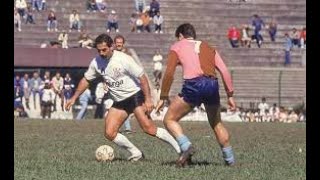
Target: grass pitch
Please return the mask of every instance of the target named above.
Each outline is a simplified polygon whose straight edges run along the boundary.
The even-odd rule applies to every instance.
[[[147,155],[145,160],[133,163],[125,161],[129,154],[103,138],[104,122],[101,120],[87,120],[77,124],[69,120],[14,120],[14,180],[104,180],[108,179],[125,180],[154,180],[172,180],[186,179],[191,180],[219,180],[263,180],[297,180],[306,179],[306,125],[302,123],[287,124],[279,123],[225,123],[231,135],[231,141],[238,166],[234,167],[226,167],[223,161],[221,151],[207,122],[182,122],[185,131],[197,150],[193,158],[194,164],[186,168],[175,168],[175,161],[178,157],[173,148],[156,138],[144,134],[134,119],[132,123],[133,129],[138,132],[126,136]],[[107,163],[97,163],[94,155],[96,148],[104,144],[112,146],[115,150],[115,160]],[[157,125],[163,127],[162,122],[156,121]]]

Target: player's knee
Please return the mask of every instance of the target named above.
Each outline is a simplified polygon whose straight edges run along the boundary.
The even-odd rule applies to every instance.
[[[166,117],[163,121],[165,127],[166,127],[167,129],[168,125],[169,127],[172,122],[176,122],[177,121],[173,120],[173,117]]]
[[[156,133],[156,126],[154,124],[150,123],[143,125],[142,128],[144,132],[150,135],[154,136]]]
[[[108,128],[105,132],[104,137],[105,135],[105,138],[111,141],[113,141],[115,138],[117,134],[118,133],[111,130],[108,130]]]

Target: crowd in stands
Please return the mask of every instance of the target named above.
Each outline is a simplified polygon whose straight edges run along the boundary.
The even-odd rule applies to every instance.
[[[265,23],[260,16],[254,13],[251,24],[251,28],[248,24],[243,24],[239,29],[233,24],[228,30],[227,36],[229,41],[232,48],[236,48],[243,47],[250,48],[252,42],[256,42],[258,49],[262,46],[264,39],[261,33],[261,30],[266,29],[270,37],[270,42],[275,42],[277,35],[277,23],[274,17],[267,25]],[[284,39],[285,43],[284,44],[285,58],[284,65],[286,66],[291,64],[291,52],[294,47],[297,47],[302,49],[306,49],[306,27],[304,27],[299,31],[295,28],[293,28],[292,31],[284,33]],[[250,31],[254,31],[251,35]]]
[[[39,72],[32,72],[32,77],[29,77],[28,73],[23,74],[23,76],[16,74],[14,78],[14,105],[15,117],[27,117],[49,119],[56,119],[52,117],[52,113],[60,114],[61,116],[57,116],[58,119],[73,119],[73,113],[64,111],[64,105],[66,101],[72,97],[77,83],[71,77],[70,73],[66,73],[64,77],[58,72],[56,72],[55,76],[51,78],[50,71],[46,71],[43,77],[40,77]],[[74,107],[75,108],[79,109],[75,117],[76,120],[84,120],[89,104],[96,105],[96,110],[94,114],[94,118],[103,118],[105,111],[104,111],[106,100],[106,88],[104,83],[101,82],[96,85],[94,95],[89,88],[79,97],[79,105]],[[62,117],[65,113],[69,114],[69,117]],[[39,111],[39,117],[37,114]]]
[[[72,96],[74,86],[70,74],[66,74],[64,79],[58,72],[51,80],[48,74],[41,78],[36,71],[31,79],[27,73],[23,77],[15,76],[14,90],[15,98],[14,97],[15,108],[21,116],[26,116],[25,108],[29,108],[29,97],[40,96],[41,104],[34,104],[34,108],[41,107],[43,118],[50,117],[49,108],[51,112],[55,110],[53,104],[56,104],[56,97],[61,98],[63,102]],[[232,48],[247,47],[249,49],[254,41],[259,48],[263,47],[263,37],[261,33],[263,29],[267,30],[270,37],[271,42],[275,42],[277,38],[277,27],[278,25],[274,17],[267,25],[259,16],[255,14],[250,25],[244,23],[239,29],[233,24],[228,31],[228,38]],[[164,19],[161,14],[160,9],[160,3],[156,0],[152,0],[148,6],[145,0],[135,0],[135,11],[128,19],[130,26],[129,32],[135,32],[139,33],[147,31],[161,34],[163,33],[162,26]],[[58,18],[54,10],[47,7],[45,0],[15,0],[14,15],[14,24],[20,33],[22,22],[26,23],[35,24],[35,13],[42,11],[48,11],[47,22],[47,32],[58,32]],[[246,122],[296,122],[305,120],[305,112],[280,107],[262,108],[261,109],[260,104],[258,108],[251,108],[244,111],[241,107],[237,113],[242,120]],[[106,14],[106,21],[105,28],[108,33],[114,30],[118,34],[120,31],[118,13],[109,7],[105,0],[87,0],[84,5],[88,13],[101,13]],[[93,48],[93,41],[94,37],[91,38],[89,33],[85,29],[78,10],[73,9],[69,16],[69,33],[74,31],[79,33],[78,45],[73,47],[87,48],[89,49]],[[306,48],[306,28],[304,27],[300,31],[294,28],[289,32],[285,34],[285,65],[290,64],[290,52],[293,47]],[[63,48],[67,49],[71,47],[68,43],[68,29],[61,29],[56,41],[41,44],[41,47]],[[159,89],[162,73],[162,62],[163,58],[158,49],[153,57],[154,67],[153,73],[155,86]],[[88,101],[92,100],[88,92],[86,96],[80,98],[81,109],[76,119],[82,119],[88,105]],[[22,106],[22,99],[25,99],[26,107]]]
[[[266,103],[266,98],[263,97],[261,102],[259,103],[257,108],[252,108],[245,110],[244,111],[241,107],[237,112],[237,113],[242,120],[242,121],[247,122],[281,122],[285,123],[298,122],[305,122],[306,120],[306,113],[304,109],[300,107],[293,108],[291,107],[287,107],[287,108],[283,106],[278,107],[276,103],[275,102],[271,108],[267,102]]]
[[[27,24],[34,24],[36,23],[34,19],[35,14],[34,11],[48,11],[47,22],[47,32],[58,32],[59,20],[53,8],[47,8],[46,1],[44,0],[15,0],[14,13],[14,24],[19,32],[22,31],[21,25],[23,20]],[[135,31],[139,33],[144,31],[151,32],[151,27],[153,27],[155,33],[163,33],[162,29],[162,25],[164,20],[160,12],[160,3],[156,0],[152,0],[149,6],[147,6],[145,0],[136,0],[136,9],[132,16],[128,17],[131,28],[131,32],[135,32]],[[108,13],[106,17],[106,25],[105,23],[106,30],[109,34],[113,28],[117,34],[120,30],[118,19],[119,21],[117,12],[113,9],[109,8],[107,3],[103,0],[87,0],[84,5],[87,9],[87,13],[95,12],[99,12],[104,14]],[[81,20],[78,10],[73,9],[69,16],[69,32],[72,32],[74,30],[81,32],[84,25]],[[60,28],[60,31],[64,31],[66,29]],[[110,9],[110,12],[107,11],[107,9]]]
[[[234,48],[242,47],[246,47],[250,48],[251,46],[251,42],[256,42],[258,47],[261,48],[264,39],[261,33],[261,30],[266,29],[270,37],[271,42],[275,42],[276,41],[277,33],[277,25],[278,25],[274,17],[267,25],[256,13],[254,16],[253,14],[253,19],[250,27],[248,24],[244,24],[239,28],[238,28],[234,25],[231,26],[228,31],[228,35],[227,35],[230,42],[231,47]],[[303,49],[306,48],[306,27],[304,27],[299,31],[295,28],[293,28],[291,32],[284,33],[288,34],[292,43],[292,47],[296,46]],[[251,35],[250,31],[254,31]]]
[[[41,109],[41,117],[44,119],[51,118],[51,113],[57,111],[58,107],[63,110],[64,102],[72,97],[75,86],[75,83],[68,72],[63,78],[58,71],[52,79],[49,71],[46,71],[43,77],[40,77],[38,72],[33,72],[31,79],[28,73],[25,73],[21,78],[18,74],[14,78],[14,109],[17,117],[28,117],[26,109]],[[306,122],[306,112],[304,108],[278,107],[275,102],[271,108],[267,102],[265,97],[261,101],[255,108],[252,104],[250,108],[246,109],[239,107],[236,112],[231,112],[222,107],[221,114],[222,119],[226,121],[237,121],[237,119],[242,122],[281,122],[285,123],[298,122]],[[76,120],[80,120],[84,119],[89,103],[93,101],[96,106],[94,118],[103,118],[105,111],[106,103],[108,103],[104,83],[98,83],[94,96],[89,89],[79,97],[80,109],[75,118]],[[205,119],[206,115],[205,116],[204,106],[195,107],[190,117],[197,115],[197,118],[201,118]],[[157,78],[156,83],[156,91],[153,96],[159,95],[160,85]],[[155,119],[159,119],[166,110],[166,107],[158,114],[153,114]],[[155,54],[154,59],[157,62],[162,60],[158,50]],[[40,101],[36,101],[37,95]],[[56,100],[60,98],[60,102]]]
[[[261,98],[263,99],[257,106],[253,106],[249,108],[238,107],[235,113],[224,107],[221,108],[221,117],[222,121],[233,122],[270,122],[289,123],[302,122],[306,122],[306,110],[302,107],[294,107],[296,108],[280,106],[279,108],[275,102],[272,107],[269,107],[269,104],[266,103],[265,98]],[[200,107],[195,107],[192,112],[183,118],[182,120],[189,121],[207,121],[207,116],[205,111],[205,107],[202,103]],[[158,120],[162,120],[165,113],[168,109],[168,104],[166,104],[164,108],[158,113],[153,112],[151,115],[153,119]],[[252,105],[253,103],[249,103]]]
[[[50,71],[46,71],[43,77],[40,76],[38,72],[33,72],[31,79],[28,73],[25,73],[22,78],[18,75],[15,75],[14,80],[14,110],[18,112],[20,116],[24,117],[27,116],[26,110],[36,110],[41,109],[41,118],[51,118],[51,112],[56,111],[58,106],[61,106],[58,108],[64,110],[63,105],[65,101],[71,98],[75,85],[69,73],[66,73],[64,78],[58,71],[51,79]],[[57,99],[61,100],[59,105]],[[31,108],[30,104],[34,104]]]

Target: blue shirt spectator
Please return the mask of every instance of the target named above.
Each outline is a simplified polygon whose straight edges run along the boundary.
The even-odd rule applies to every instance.
[[[151,18],[152,17],[153,18],[157,13],[160,9],[160,5],[158,1],[154,0],[152,0],[152,2],[150,4],[150,10],[149,14]]]
[[[81,108],[78,114],[77,115],[76,120],[80,120],[83,119],[87,109],[88,104],[91,99],[91,91],[88,89],[86,89],[81,95],[79,98],[79,101],[81,105]]]

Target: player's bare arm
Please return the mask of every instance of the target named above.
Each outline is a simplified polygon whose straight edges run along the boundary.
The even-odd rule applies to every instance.
[[[84,78],[82,78],[78,85],[78,86],[74,94],[71,98],[72,99],[68,100],[65,106],[65,108],[68,112],[69,111],[71,107],[75,102],[80,95],[88,88],[89,84],[89,82]]]
[[[234,111],[235,109],[236,111],[236,105],[235,101],[233,97],[234,89],[233,90],[233,85],[231,77],[231,75],[228,70],[225,64],[222,59],[218,53],[217,51],[215,54],[215,61],[216,67],[221,75],[225,90],[226,90],[227,95],[228,99],[228,103],[230,110]]]
[[[147,78],[145,74],[143,74],[139,79],[141,84],[141,88],[144,94],[145,98],[145,102],[144,104],[146,108],[147,113],[150,114],[153,109],[153,104],[151,96],[150,88]]]
[[[173,51],[171,50],[168,55],[167,64],[167,65],[164,76],[162,82],[161,90],[160,99],[157,104],[155,109],[157,113],[162,108],[164,104],[164,100],[167,100],[168,98],[169,91],[171,87],[173,80],[175,71],[178,64],[178,58],[177,54]]]

